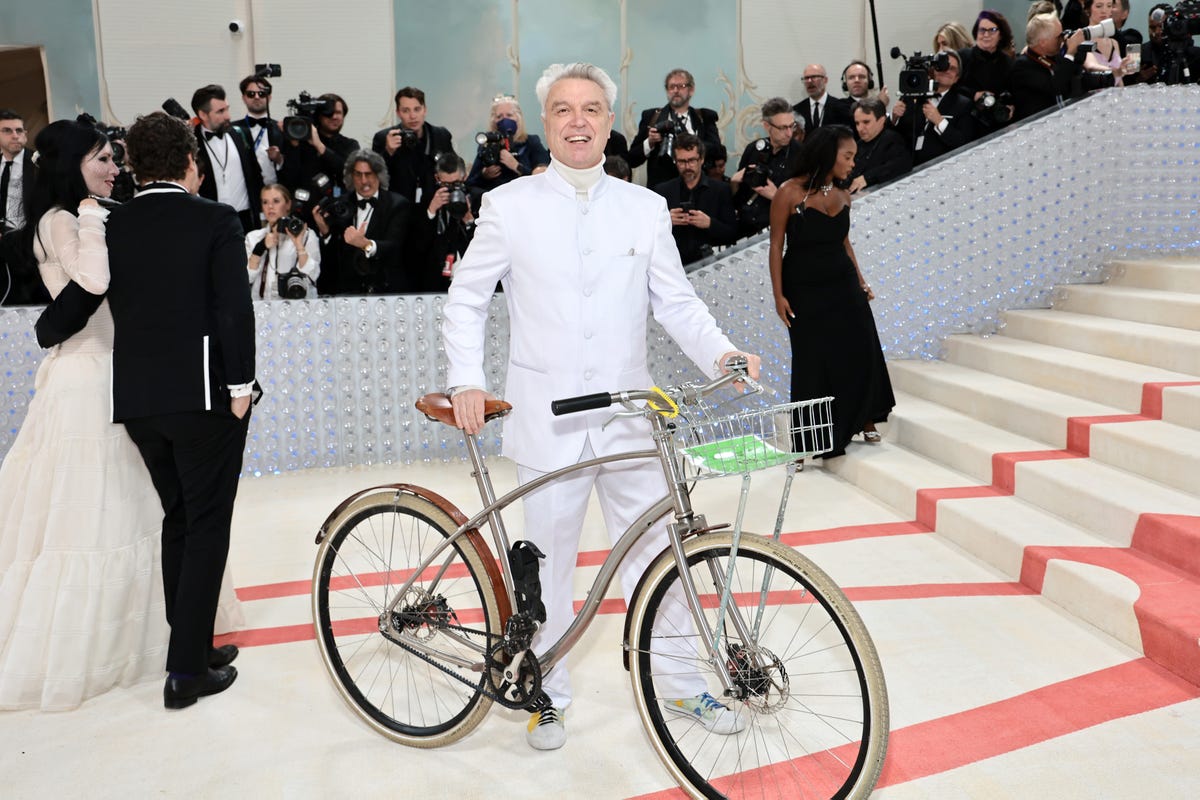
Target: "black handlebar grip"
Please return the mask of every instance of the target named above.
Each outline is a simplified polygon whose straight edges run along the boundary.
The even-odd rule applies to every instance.
[[[612,396],[608,393],[593,394],[568,398],[552,401],[551,406],[552,413],[557,416],[588,410],[608,407],[612,405]]]

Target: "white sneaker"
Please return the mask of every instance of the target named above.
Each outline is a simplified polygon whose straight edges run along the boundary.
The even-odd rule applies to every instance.
[[[553,750],[561,748],[565,743],[566,734],[561,712],[552,706],[539,712],[532,714],[527,726],[526,740],[530,747],[536,750]]]
[[[709,731],[722,735],[734,734],[743,730],[747,724],[744,717],[718,701],[706,691],[698,696],[663,701],[664,708],[674,713],[695,719]]]

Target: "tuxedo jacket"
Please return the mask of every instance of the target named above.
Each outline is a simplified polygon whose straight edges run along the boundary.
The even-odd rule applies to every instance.
[[[834,97],[828,94],[823,106],[819,126],[844,125],[854,131],[854,124],[851,109],[851,103],[848,99]],[[811,98],[806,98],[793,106],[793,111],[801,117],[803,126],[806,134],[813,130],[811,109],[812,103]]]
[[[376,243],[377,251],[371,259],[361,250],[345,243],[343,237],[344,229],[333,229],[322,253],[322,271],[317,283],[320,294],[365,294],[415,291],[416,278],[412,273],[415,266],[406,263],[404,248],[414,206],[408,199],[391,191],[382,190],[377,193],[377,202],[368,221],[365,236]],[[351,192],[344,196],[350,203],[356,202],[356,196]]]
[[[937,110],[949,121],[946,129],[939,134],[927,120],[920,106],[915,102],[906,103],[905,115],[896,123],[896,129],[906,141],[913,155],[913,165],[923,164],[968,143],[976,138],[976,125],[973,102],[953,88],[938,101]],[[917,150],[917,144],[923,145]]]
[[[389,190],[415,202],[420,188],[420,204],[422,208],[427,207],[435,187],[435,168],[437,155],[454,152],[451,133],[448,129],[425,122],[423,126],[423,135],[417,149],[398,148],[391,156],[387,154],[386,142],[388,133],[396,128],[398,124],[374,133],[371,149],[383,157],[387,166],[389,175]]]
[[[227,205],[192,195],[172,184],[152,184],[128,202],[112,210],[105,225],[111,277],[107,296],[113,317],[112,400],[113,421],[191,411],[229,412],[229,386],[253,382],[255,369],[255,328],[252,304],[246,286],[246,254],[241,224],[236,213]]]
[[[1079,93],[1080,65],[1070,58],[1056,56],[1049,62],[1051,66],[1047,67],[1044,60],[1026,53],[1016,58],[1009,73],[1009,83],[1015,106],[1014,122],[1056,105],[1058,98],[1066,99]]]
[[[899,133],[885,125],[876,138],[869,142],[864,142],[856,136],[858,150],[855,161],[855,165],[850,175],[850,181],[860,176],[865,177],[867,188],[873,188],[880,184],[897,178],[909,172],[913,164],[913,155],[910,147]]]
[[[657,148],[652,150],[648,158],[645,152],[645,146],[651,126],[667,120],[671,112],[668,106],[647,110],[642,113],[637,133],[629,148],[628,162],[632,170],[644,163],[647,165],[647,187],[653,187],[678,176],[678,171],[671,157],[659,155]],[[688,107],[688,116],[691,127],[697,137],[702,140],[707,148],[721,144],[717,112],[707,108]]]
[[[261,191],[263,187],[261,168],[251,146],[252,140],[247,140],[244,128],[231,125],[231,130],[225,134],[234,143],[242,169],[250,204],[249,208],[257,220],[261,204]],[[202,126],[196,125],[194,129],[198,144],[198,152],[197,161],[205,177],[199,191],[199,196],[217,201],[217,188],[210,154],[204,140]]]
[[[729,184],[712,180],[702,174],[697,185],[686,195],[696,210],[706,213],[710,218],[710,228],[703,229],[692,226],[672,226],[672,235],[676,242],[682,263],[689,264],[709,254],[703,250],[705,245],[712,247],[732,244],[737,239],[737,224]],[[686,190],[680,176],[655,186],[654,191],[666,200],[668,209],[679,208]]]

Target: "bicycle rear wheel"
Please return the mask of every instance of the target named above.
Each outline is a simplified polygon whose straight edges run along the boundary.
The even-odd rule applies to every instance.
[[[788,547],[759,536],[742,534],[732,573],[730,599],[722,615],[721,600],[730,565],[731,534],[706,534],[685,543],[689,571],[697,590],[704,619],[736,684],[733,698],[721,697],[721,684],[692,623],[675,562],[668,551],[648,569],[631,604],[628,626],[629,665],[637,709],[659,755],[676,780],[696,798],[867,798],[882,768],[888,735],[887,693],[876,650],[856,611],[833,581],[811,562]],[[703,691],[705,686],[746,723],[741,731],[724,736],[706,729],[698,717],[681,714],[673,700],[682,692]]]
[[[434,548],[445,541],[458,527],[447,513],[426,498],[390,489],[358,497],[333,520],[318,552],[313,581],[312,602],[317,641],[327,667],[339,691],[352,709],[378,732],[394,740],[416,747],[434,747],[458,740],[479,723],[493,702],[479,691],[485,680],[482,666],[491,635],[500,633],[502,623],[494,588],[483,557],[468,537],[460,537],[411,587],[393,613],[403,646],[381,634],[381,617],[403,583]]]

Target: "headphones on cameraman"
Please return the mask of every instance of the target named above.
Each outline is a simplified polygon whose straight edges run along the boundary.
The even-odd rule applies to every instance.
[[[846,79],[846,74],[851,67],[856,66],[862,66],[867,70],[868,76],[868,91],[874,90],[875,86],[873,72],[869,64],[860,60],[854,60],[847,65],[842,74],[841,79],[841,85],[843,93],[848,95],[849,91]]]

